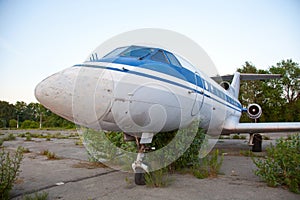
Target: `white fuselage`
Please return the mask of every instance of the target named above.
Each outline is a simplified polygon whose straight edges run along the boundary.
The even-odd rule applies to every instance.
[[[37,99],[46,107],[55,113],[75,123],[89,128],[116,131],[122,131],[128,133],[138,133],[149,132],[154,133],[174,130],[187,126],[194,120],[200,120],[200,127],[211,130],[210,134],[218,133],[223,127],[225,122],[238,123],[241,115],[242,109],[241,105],[236,98],[224,89],[198,69],[193,70],[196,81],[193,83],[185,79],[183,74],[181,78],[168,74],[145,68],[115,63],[97,62],[85,62],[85,63],[68,68],[47,78],[38,85],[35,92]]]

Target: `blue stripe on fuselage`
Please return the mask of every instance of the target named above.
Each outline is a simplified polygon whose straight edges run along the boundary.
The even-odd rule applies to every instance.
[[[213,86],[208,82],[207,81],[208,87],[209,88],[205,88],[203,84],[203,81],[199,74],[196,74],[187,69],[183,67],[180,67],[169,64],[156,61],[152,60],[147,57],[141,60],[135,57],[129,57],[117,56],[119,57],[101,59],[97,61],[100,62],[104,62],[122,64],[139,67],[163,73],[180,79],[186,81],[203,89],[217,96],[227,102],[241,109],[238,111],[242,111],[242,107],[240,103],[228,95],[224,93],[224,92]],[[213,88],[213,90],[210,89]]]
[[[116,71],[132,74],[133,74],[146,77],[165,82],[184,88],[191,90],[199,94],[203,94],[203,92],[182,84],[163,78],[152,75],[147,74],[135,71],[110,67],[96,65],[84,64],[78,64],[73,66],[85,67],[89,67],[106,69]],[[226,106],[237,111],[241,112],[242,106],[238,103],[233,103],[227,100],[233,100],[232,98],[227,95],[223,95],[227,98],[226,99],[222,98],[225,102],[229,103],[232,105],[228,105],[215,98],[214,98],[210,95],[205,94],[205,96]],[[193,84],[196,85],[195,80],[195,78],[193,82],[188,81],[183,75],[178,75],[180,74],[176,73],[177,75],[176,77]],[[203,89],[202,80],[200,76],[197,76],[197,79],[199,80],[200,78],[201,82],[201,85],[197,85]],[[172,77],[171,73],[167,73],[165,72],[164,74],[171,75]],[[156,71],[156,70],[149,68],[145,68],[148,69]],[[210,89],[204,89],[207,91],[212,92],[208,90]],[[235,106],[239,108],[240,109],[238,109],[232,106]],[[187,69],[184,70],[188,71]],[[193,74],[194,76],[196,75],[194,74]],[[196,82],[200,82],[200,81],[198,81]]]
[[[155,71],[175,77],[188,82],[197,86],[203,88],[202,79],[199,75],[196,75],[198,79],[202,80],[201,81],[196,81],[195,77],[195,73],[194,73],[190,71],[185,68],[176,66],[170,64],[154,61],[150,59],[144,59],[140,60],[134,57],[118,57],[114,58],[111,58],[101,59],[96,62],[106,62],[110,63],[123,64],[147,69]]]

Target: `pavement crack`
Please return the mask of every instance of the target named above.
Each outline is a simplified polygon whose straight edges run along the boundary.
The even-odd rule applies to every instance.
[[[119,171],[117,170],[113,170],[106,172],[102,173],[84,177],[71,180],[66,181],[62,181],[63,184],[57,184],[57,183],[50,185],[42,187],[38,189],[33,190],[25,192],[20,194],[13,195],[9,198],[11,199],[26,195],[28,195],[40,192],[41,191],[57,187],[70,183],[74,183],[98,177],[110,174],[117,172]]]

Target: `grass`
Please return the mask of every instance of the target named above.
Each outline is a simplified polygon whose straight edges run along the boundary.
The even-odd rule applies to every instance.
[[[172,180],[170,178],[166,169],[160,169],[149,173],[145,173],[145,182],[147,186],[152,187],[166,187],[170,184]]]
[[[240,155],[247,157],[253,157],[254,155],[254,153],[250,150],[240,150],[239,154],[240,152]]]
[[[3,141],[11,141],[16,140],[16,136],[14,134],[10,133],[10,134],[2,138]]]
[[[270,137],[266,135],[263,135],[263,140],[270,140]]]
[[[22,147],[18,147],[21,149],[22,153],[30,153],[31,151],[27,148],[20,146]]]
[[[79,146],[83,146],[83,137],[79,137],[79,138],[75,143],[75,145]]]
[[[259,168],[255,171],[255,174],[261,177],[269,186],[274,187],[283,185],[288,187],[290,191],[300,194],[300,169],[299,165],[300,161],[300,134],[296,134],[292,135],[290,141],[282,138],[276,140],[276,145],[272,145],[268,147],[266,151],[267,155],[263,158],[253,159],[254,164]]]
[[[213,178],[217,177],[220,172],[220,169],[222,165],[223,161],[223,156],[221,153],[221,157],[220,157],[218,148],[215,150],[210,153],[210,154],[205,157],[201,159],[200,163],[192,168],[192,172],[195,177],[201,179],[211,177],[209,178]]]
[[[77,133],[71,133],[67,135],[62,134],[59,132],[58,132],[54,134],[49,134],[37,133],[25,132],[27,133],[22,133],[18,135],[18,136],[22,138],[27,137],[25,138],[29,137],[34,138],[47,139],[45,140],[49,141],[52,139],[50,138],[63,139],[73,138],[78,138],[79,134]]]
[[[41,153],[41,155],[43,155],[47,156],[48,160],[56,160],[60,158],[58,157],[57,156],[54,152],[52,152],[48,151],[50,150],[43,150]]]
[[[47,200],[48,198],[48,193],[44,192],[40,193],[36,193],[32,196],[30,195],[26,195],[22,198],[25,200]]]
[[[9,152],[5,152],[3,148],[0,152],[0,173],[1,171],[0,179],[0,199],[9,199],[9,194],[16,180],[18,175],[19,175],[21,163],[23,158],[23,153],[20,147],[16,151],[13,155]]]
[[[246,139],[246,136],[242,135],[234,134],[236,135],[234,135],[230,138],[235,139]]]
[[[26,137],[25,141],[32,141],[32,139],[31,135],[26,135]]]

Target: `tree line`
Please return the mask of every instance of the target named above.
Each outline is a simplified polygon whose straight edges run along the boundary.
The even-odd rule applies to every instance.
[[[291,121],[289,122],[300,121],[300,68],[298,63],[294,62],[290,59],[287,59],[280,62],[266,70],[257,69],[252,63],[246,62],[242,67],[237,70],[242,73],[273,74],[281,74],[283,78],[259,81],[241,81],[241,83],[239,99],[243,106],[246,106],[252,103],[257,103],[262,107],[263,113],[260,119],[261,122],[274,122],[278,121],[283,122]],[[40,104],[38,103],[32,103],[26,104],[25,102],[19,101],[14,104],[11,104],[5,101],[0,101],[0,128],[49,128],[53,127],[66,128],[75,128],[75,124],[64,119],[53,113]],[[247,122],[251,121],[246,115],[242,115],[241,122]]]
[[[261,122],[293,122],[300,121],[300,68],[298,63],[292,61],[292,59],[286,59],[288,60],[283,60],[275,65],[268,68],[268,70],[260,70],[255,67],[252,63],[246,62],[238,71],[242,73],[270,74],[281,74],[282,78],[278,79],[273,79],[261,81],[241,81],[241,83],[239,99],[242,105],[246,106],[252,103],[257,103],[262,107],[263,113],[260,119]],[[242,122],[251,121],[246,115],[242,115]]]
[[[27,104],[23,101],[19,101],[14,104],[11,104],[5,101],[0,101],[0,128],[58,128],[75,128],[75,124],[66,120],[55,114],[45,107],[39,103],[31,103]]]

